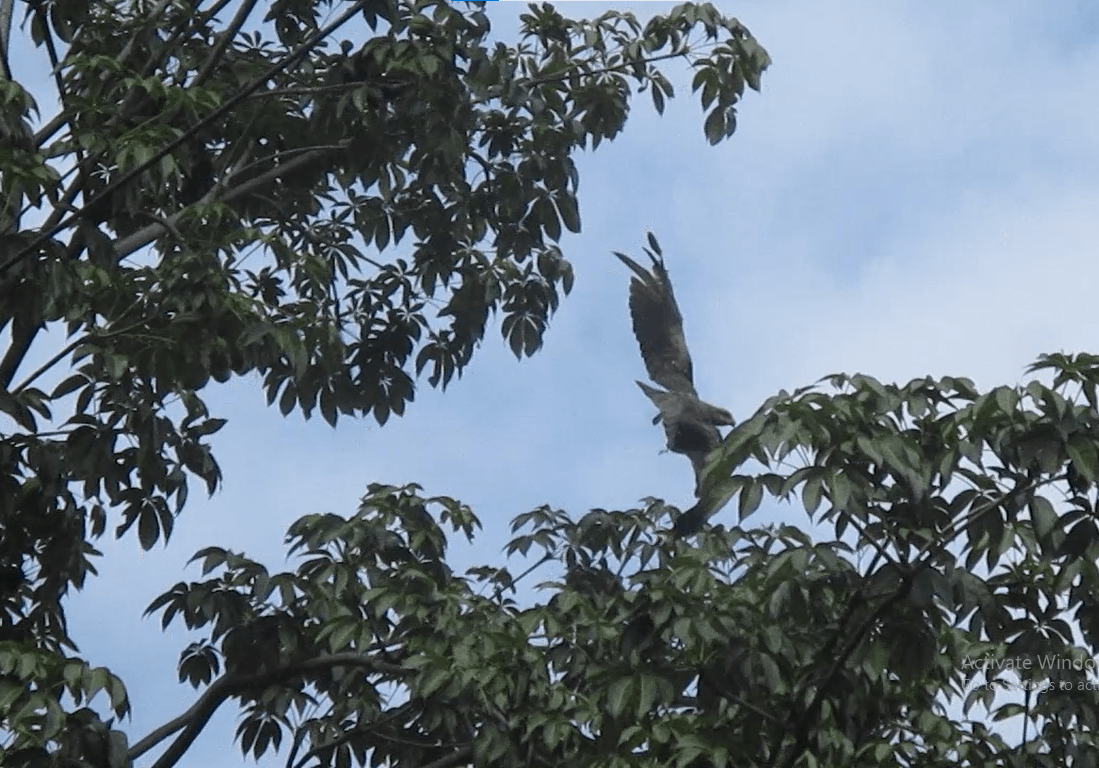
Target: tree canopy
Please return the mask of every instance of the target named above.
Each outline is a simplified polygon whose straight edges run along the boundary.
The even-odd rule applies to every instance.
[[[609,12],[589,21],[567,19],[549,5],[528,9],[518,43],[495,41],[483,6],[388,0],[345,2],[30,2],[0,5],[0,323],[7,344],[0,361],[0,485],[0,714],[5,766],[59,760],[125,762],[125,737],[83,704],[104,688],[116,718],[129,709],[122,681],[76,657],[62,601],[94,571],[95,541],[111,526],[118,536],[133,530],[145,549],[168,537],[195,478],[213,493],[221,477],[208,440],[226,421],[209,413],[201,394],[206,386],[258,373],[270,404],[327,419],[370,414],[382,425],[412,402],[417,378],[443,388],[469,364],[493,314],[516,356],[532,355],[574,275],[556,243],[564,230],[580,231],[575,153],[613,138],[625,127],[633,94],[645,91],[658,112],[675,91],[658,62],[681,59],[695,69],[692,85],[706,109],[705,136],[715,144],[732,133],[744,88],[758,88],[768,55],[742,25],[708,5],[686,4],[643,25],[630,14]],[[33,92],[11,39],[15,22],[49,63],[53,94]],[[44,115],[38,105],[56,101],[57,113]]]
[[[239,705],[242,751],[293,766],[782,766],[1097,766],[1094,662],[1099,634],[1099,540],[1095,510],[1099,463],[1099,356],[1043,355],[1027,384],[982,392],[962,376],[886,384],[864,375],[836,376],[766,401],[710,455],[700,489],[715,523],[685,542],[668,532],[677,511],[656,498],[633,510],[574,513],[543,506],[515,519],[508,554],[529,558],[520,574],[492,562],[458,574],[447,561],[448,536],[476,537],[478,518],[461,500],[373,482],[354,513],[306,515],[287,532],[295,565],[283,573],[222,546],[197,552],[203,575],[168,588],[147,611],[199,634],[180,654],[179,678],[197,691],[193,706],[149,734],[129,734],[125,682],[80,658],[65,622],[65,597],[94,574],[97,537],[135,534],[144,548],[167,539],[195,478],[211,493],[221,481],[210,438],[226,423],[204,405],[206,389],[251,374],[283,414],[371,416],[380,424],[404,413],[420,380],[443,389],[470,364],[493,316],[515,356],[533,355],[573,275],[557,239],[581,228],[576,153],[617,137],[641,91],[660,112],[675,90],[660,61],[685,60],[706,114],[701,130],[713,144],[732,134],[744,88],[757,89],[770,58],[743,25],[707,5],[685,4],[642,25],[628,12],[572,21],[545,4],[526,11],[519,42],[494,41],[485,8],[425,0],[180,2],[26,2],[25,30],[50,63],[57,113],[43,116],[11,50],[14,3],[0,0],[0,195],[0,318],[7,346],[0,360],[0,758],[2,766],[178,766],[219,706]],[[789,506],[790,523],[749,527],[763,502]]]
[[[225,423],[209,414],[199,393],[207,384],[258,372],[270,403],[336,424],[340,415],[371,414],[382,425],[414,399],[414,376],[443,388],[467,366],[493,312],[514,354],[529,355],[539,348],[548,318],[574,278],[556,243],[563,229],[580,230],[574,152],[613,137],[625,126],[633,85],[649,92],[659,111],[674,88],[653,62],[679,57],[693,64],[713,142],[731,133],[744,86],[756,87],[768,57],[743,26],[707,6],[685,5],[643,27],[629,14],[608,13],[593,21],[569,21],[548,6],[530,8],[519,45],[490,44],[488,16],[475,5],[464,11],[443,2],[362,2],[335,4],[327,27],[318,22],[328,3],[274,2],[265,11],[276,41],[248,27],[262,11],[253,0],[232,8],[168,2],[30,3],[26,22],[34,42],[48,53],[61,110],[36,128],[36,100],[17,80],[3,81],[4,191],[7,211],[0,268],[0,321],[10,340],[0,364],[0,407],[14,430],[4,436],[5,565],[19,589],[33,589],[32,609],[17,609],[20,631],[57,649],[65,643],[56,600],[87,574],[88,538],[100,535],[114,517],[121,533],[134,526],[145,548],[169,534],[193,476],[214,491],[220,472],[205,439]],[[372,37],[358,42],[334,37],[351,18],[363,18]],[[63,328],[71,340],[60,348],[31,353],[48,328]],[[19,576],[39,564],[42,581]]]

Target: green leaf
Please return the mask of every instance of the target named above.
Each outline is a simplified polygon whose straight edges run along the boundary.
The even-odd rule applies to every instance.
[[[388,420],[390,413],[390,407],[388,401],[380,401],[375,404],[373,411],[376,420],[379,426],[384,426]]]
[[[1095,546],[1097,535],[1096,524],[1087,518],[1076,523],[1068,532],[1060,548],[1059,555],[1074,558],[1083,557],[1090,547]]]
[[[534,209],[542,227],[547,237],[556,242],[560,239],[561,233],[561,223],[558,217],[557,211],[551,199],[547,197],[540,197],[536,203]]]
[[[810,478],[806,483],[803,490],[803,502],[806,512],[811,516],[815,513],[819,506],[821,500],[823,488],[823,479],[818,475]]]
[[[31,411],[17,398],[13,396],[3,389],[0,389],[0,411],[8,414],[20,426],[32,433],[37,431],[37,423]]]
[[[329,425],[333,427],[337,426],[338,416],[338,411],[336,405],[336,396],[330,388],[321,388],[319,395],[319,403],[322,416]]]
[[[217,432],[227,423],[227,419],[219,418],[208,419],[198,426],[191,429],[191,434],[196,437],[211,435]]]
[[[329,649],[333,652],[340,652],[346,648],[350,639],[358,632],[358,622],[351,621],[347,619],[340,619],[335,622],[335,628],[329,635],[328,641]]]
[[[450,669],[446,668],[437,668],[429,671],[425,676],[417,692],[422,696],[427,697],[432,695],[450,681],[452,673]]]
[[[660,89],[656,87],[652,87],[650,93],[654,107],[659,115],[663,115],[665,108],[665,99],[664,95]]]
[[[636,714],[639,719],[643,718],[650,710],[653,706],[656,700],[658,692],[657,679],[651,675],[640,675],[638,687],[638,698],[636,710]]]
[[[994,722],[1002,721],[1026,713],[1027,710],[1021,704],[1015,703],[1007,703],[995,709],[992,713]]]
[[[160,530],[159,520],[155,510],[148,504],[143,505],[138,518],[138,532],[139,542],[142,548],[147,551],[151,549],[159,538]]]
[[[995,389],[995,400],[997,404],[1004,413],[1011,413],[1015,411],[1018,403],[1018,395],[1014,388],[1010,387],[1002,386]]]
[[[697,92],[699,88],[703,87],[707,82],[713,79],[713,70],[707,67],[701,67],[696,72],[691,84],[692,92]],[[705,103],[704,108],[707,106]]]
[[[713,109],[706,118],[704,125],[704,134],[711,145],[716,145],[726,137],[727,123],[724,109],[719,106]]]
[[[1092,440],[1078,435],[1073,435],[1068,442],[1066,448],[1075,469],[1091,484],[1095,484],[1099,479],[1099,455]]]
[[[633,692],[633,679],[629,677],[620,677],[614,681],[608,689],[607,698],[607,711],[613,717],[618,717],[622,715],[629,705],[630,698]]]
[[[297,389],[293,381],[287,381],[285,387],[279,400],[279,410],[283,416],[288,415],[293,409],[297,401]]]
[[[1029,504],[1032,521],[1036,535],[1041,539],[1046,538],[1057,524],[1057,515],[1051,503],[1043,496],[1035,495]]]
[[[567,230],[573,233],[579,233],[581,230],[581,222],[576,197],[567,193],[563,193],[555,198],[556,205],[562,222]]]
[[[88,384],[88,379],[82,374],[75,374],[70,376],[57,385],[49,397],[52,399],[57,399],[65,396]]]
[[[764,487],[763,482],[753,479],[748,479],[745,483],[740,493],[738,514],[741,521],[756,511],[761,503]]]

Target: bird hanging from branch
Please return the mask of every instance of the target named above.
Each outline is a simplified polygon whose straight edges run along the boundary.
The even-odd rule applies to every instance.
[[[696,498],[701,494],[701,478],[708,454],[719,445],[722,439],[718,426],[732,426],[736,423],[730,412],[700,399],[693,384],[693,368],[683,329],[683,321],[658,242],[652,233],[648,233],[649,248],[644,249],[653,264],[651,272],[620,252],[613,252],[634,274],[629,287],[629,305],[633,328],[649,378],[662,389],[637,381],[638,385],[660,411],[652,423],[663,423],[668,450],[688,456],[694,470]],[[709,512],[698,503],[676,520],[675,531],[680,536],[691,533],[702,527]]]

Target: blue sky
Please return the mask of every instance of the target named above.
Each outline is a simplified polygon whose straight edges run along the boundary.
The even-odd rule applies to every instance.
[[[145,604],[174,582],[200,575],[183,565],[195,549],[214,543],[245,551],[275,569],[287,569],[282,542],[287,524],[309,512],[352,513],[368,482],[420,482],[428,493],[454,496],[473,506],[485,526],[473,547],[454,546],[455,565],[500,564],[510,518],[545,502],[579,515],[591,507],[627,508],[649,494],[686,507],[694,480],[687,460],[665,453],[651,405],[632,383],[643,371],[626,312],[627,273],[609,251],[638,252],[648,228],[659,236],[681,301],[700,394],[744,418],[768,396],[837,371],[864,372],[889,381],[925,375],[968,375],[982,387],[1015,382],[1039,352],[1096,350],[1099,328],[1093,297],[1099,282],[1099,122],[1093,118],[1099,90],[1099,13],[1091,3],[1020,1],[982,3],[773,0],[718,5],[747,25],[775,59],[762,92],[746,96],[733,140],[709,148],[685,70],[668,68],[679,96],[659,119],[643,94],[621,138],[579,158],[582,233],[561,242],[578,278],[535,358],[517,363],[493,329],[464,377],[443,394],[423,386],[405,417],[380,428],[372,421],[342,421],[338,429],[266,408],[257,380],[246,379],[206,392],[210,409],[230,422],[213,440],[226,482],[214,499],[193,495],[168,548],[141,554],[135,536],[102,544],[101,576],[69,602],[72,629],[86,658],[122,674],[133,699],[132,742],[188,707],[195,693],[175,683],[175,661],[188,636],[140,617]],[[183,765],[235,766],[243,763],[231,738],[237,712],[227,707],[203,733]],[[559,10],[575,18],[628,7],[643,20],[672,4],[562,3]],[[490,4],[495,33],[509,41],[524,4]],[[774,508],[759,514],[804,522],[796,510]]]

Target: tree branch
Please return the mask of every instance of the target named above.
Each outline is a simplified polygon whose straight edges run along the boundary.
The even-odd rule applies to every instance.
[[[11,338],[11,343],[0,362],[0,388],[5,389],[9,387],[38,333],[45,327],[42,321],[30,324],[16,316],[12,321]],[[82,248],[83,238],[79,231],[74,234],[73,239],[66,250],[66,257],[71,259],[76,257]]]
[[[889,596],[864,618],[835,658],[827,673],[818,683],[815,695],[798,720],[794,730],[796,742],[782,764],[783,768],[792,768],[808,745],[810,721],[816,716],[825,695],[842,667],[873,625],[894,605],[906,596],[917,576],[930,566],[935,554],[942,551],[960,535],[972,521],[998,508],[1011,497],[1032,491],[1044,483],[1033,480],[1024,485],[1003,493],[979,509],[972,512],[952,530],[936,541],[928,541],[917,555],[917,564],[902,578],[901,583]],[[861,586],[852,600],[852,606],[864,596]],[[850,615],[842,623],[836,638],[840,637]],[[774,766],[779,753],[776,749],[769,764]],[[1061,478],[1051,477],[1046,482],[1052,482]],[[824,658],[831,650],[826,653],[822,653],[819,658]]]
[[[207,80],[227,47],[240,30],[255,7],[257,0],[245,0],[238,9],[236,14],[228,27],[214,46],[207,60],[190,84],[191,87],[199,86]]]
[[[138,34],[132,34],[123,49],[117,57],[119,61],[124,62],[128,59],[134,48],[140,35]],[[157,6],[154,7],[149,15],[148,19],[159,19],[170,3],[172,0],[160,0]],[[144,68],[147,75],[149,64]]]
[[[163,45],[164,57],[173,51],[180,38],[196,26],[205,23],[230,4],[234,0],[219,0],[211,8],[201,14],[192,14],[192,25],[181,25]],[[146,74],[150,73],[155,62],[151,55],[145,67]],[[192,5],[196,10],[203,0],[192,0]]]
[[[0,362],[0,389],[8,389],[15,374],[30,348],[37,334],[39,326],[25,324],[17,317],[12,323],[11,343]]]
[[[10,390],[12,394],[17,394],[25,389],[67,355],[83,344],[111,338],[130,333],[146,326],[151,318],[145,317],[124,327],[118,328],[109,328],[100,332],[86,333],[68,344],[52,357],[33,372],[15,388]],[[140,301],[135,301],[119,315],[113,319],[111,323],[118,324],[132,310],[140,305]]]
[[[324,152],[343,146],[334,146],[321,149],[311,149],[288,161],[232,189],[223,195],[203,198],[202,202],[229,202],[243,195],[267,184],[281,175],[290,172],[315,160]],[[113,243],[117,259],[121,260],[140,248],[148,244],[167,231],[165,224],[177,225],[185,212],[190,209],[185,208],[161,222],[149,225]]]
[[[218,708],[226,699],[252,689],[265,687],[302,673],[324,671],[339,666],[356,666],[394,676],[404,675],[408,672],[402,667],[384,662],[360,653],[340,653],[306,660],[258,674],[240,676],[228,673],[215,681],[186,712],[156,729],[129,750],[128,759],[133,761],[177,731],[182,731],[151,768],[172,768],[186,752]]]
[[[88,340],[86,336],[82,336],[66,346],[50,359],[32,373],[31,375],[12,391],[12,394],[17,394],[22,391],[76,348]]]
[[[9,80],[14,80],[10,66],[9,57],[10,34],[12,21],[13,0],[0,0],[0,65],[2,68],[4,77]]]
[[[309,759],[323,751],[340,745],[348,741],[358,734],[374,730],[407,716],[412,711],[411,702],[405,702],[387,713],[384,717],[366,724],[361,723],[352,728],[347,729],[337,737],[313,747],[298,760],[297,756],[297,749],[300,744],[300,737],[295,739],[295,745],[287,759],[286,768],[303,768]]]
[[[421,766],[421,768],[453,768],[469,760],[473,755],[473,745],[467,745],[457,750],[450,755],[442,757],[428,764]]]
[[[33,139],[35,148],[40,148],[51,137],[67,123],[69,119],[67,114],[64,110],[55,116],[34,135]],[[0,0],[3,2],[8,2],[11,0]]]

